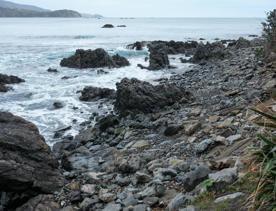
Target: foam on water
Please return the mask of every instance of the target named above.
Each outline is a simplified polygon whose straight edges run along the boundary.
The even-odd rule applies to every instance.
[[[93,19],[0,19],[1,28],[0,37],[0,73],[19,76],[27,82],[13,86],[14,90],[0,95],[0,110],[8,111],[25,118],[36,124],[51,146],[55,141],[53,137],[54,131],[72,124],[72,129],[67,133],[74,135],[78,132],[80,123],[89,119],[93,112],[106,113],[112,111],[112,105],[105,104],[99,109],[99,102],[84,103],[79,101],[77,91],[81,90],[86,86],[91,86],[111,88],[116,88],[115,84],[125,77],[130,78],[134,77],[154,83],[155,80],[161,77],[168,77],[172,74],[186,71],[190,66],[182,63],[178,60],[181,55],[175,56],[170,56],[171,64],[178,67],[177,69],[157,71],[142,70],[137,68],[137,64],[149,65],[143,59],[148,55],[148,51],[135,51],[124,48],[128,44],[140,40],[155,40],[159,39],[168,40],[180,40],[204,38],[213,39],[217,37],[224,38],[235,38],[248,34],[259,34],[260,29],[259,24],[262,20],[258,19],[238,20],[208,20],[166,19],[105,19],[101,20]],[[117,69],[104,69],[108,74],[97,74],[97,70],[91,69],[80,70],[74,69],[62,68],[58,65],[61,59],[73,54],[77,48],[94,49],[100,47],[106,49],[111,54],[117,53],[129,59],[131,66]],[[102,29],[102,24],[110,22],[115,25],[125,24],[128,28]],[[54,111],[52,104],[57,101],[62,102],[66,107]],[[59,73],[47,73],[49,67],[58,69]],[[64,75],[70,78],[63,81]],[[71,122],[77,120],[76,125]]]

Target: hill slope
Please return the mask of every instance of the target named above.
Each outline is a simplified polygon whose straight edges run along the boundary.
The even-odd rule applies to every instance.
[[[28,5],[14,3],[9,1],[1,0],[0,1],[0,7],[3,8],[15,9],[26,10],[30,10],[40,12],[44,12],[49,11],[51,10],[44,9],[36,6]]]

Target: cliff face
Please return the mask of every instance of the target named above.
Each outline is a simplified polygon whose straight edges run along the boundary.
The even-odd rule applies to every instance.
[[[16,9],[6,8],[0,7],[0,17],[64,17],[73,18],[82,17],[81,14],[75,11],[71,10],[63,10],[49,11],[41,12],[30,10],[20,9]]]

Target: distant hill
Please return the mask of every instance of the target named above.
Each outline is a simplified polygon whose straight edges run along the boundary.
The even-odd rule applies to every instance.
[[[79,17],[100,18],[104,18],[100,15],[96,15],[84,14],[83,15],[75,11],[71,10],[65,10],[67,9],[53,11],[38,7],[30,5],[19,4],[8,1],[2,0],[0,0],[0,17],[58,17],[75,18]]]
[[[3,0],[0,0],[0,7],[3,8],[15,9],[30,10],[40,12],[42,12],[51,11],[49,10],[38,7],[29,5],[19,4]]]
[[[77,17],[81,17],[83,16],[79,13],[75,11],[69,10],[60,10],[45,12],[41,12],[30,10],[20,9],[16,9],[4,8],[0,7],[0,17],[64,17],[68,18],[70,17],[74,18]]]
[[[102,15],[98,14],[90,14],[85,13],[81,14],[83,16],[81,17],[88,18],[95,18],[100,19],[104,18]]]

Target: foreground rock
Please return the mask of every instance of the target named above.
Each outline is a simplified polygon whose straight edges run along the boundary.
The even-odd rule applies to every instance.
[[[10,113],[1,112],[0,115],[0,190],[7,193],[9,196],[9,200],[5,204],[6,208],[15,207],[23,202],[27,199],[40,193],[52,193],[58,190],[63,184],[63,178],[58,169],[58,163],[52,154],[44,139],[40,134],[36,126],[20,117],[15,116]]]
[[[117,94],[116,99],[115,108],[122,113],[129,111],[136,112],[150,113],[158,109],[162,108],[166,106],[170,106],[177,102],[181,103],[185,103],[190,101],[192,97],[191,93],[184,90],[184,89],[173,84],[166,84],[154,86],[147,82],[140,81],[137,79],[129,79],[125,78],[119,83],[117,83]]]
[[[0,74],[0,92],[7,92],[10,88],[5,85],[10,84],[15,84],[23,82],[25,82],[24,80],[18,77],[14,76],[9,76],[4,74]]]
[[[114,68],[118,68],[130,65],[130,64],[127,59],[118,55],[110,56],[104,49],[98,48],[100,49],[92,50],[84,50],[80,49],[76,50],[75,54],[69,58],[65,58],[61,61],[60,65],[64,67],[75,68],[81,69],[86,68],[98,68],[103,67]]]
[[[90,101],[97,100],[105,98],[114,98],[115,96],[115,90],[106,88],[101,88],[89,86],[87,87],[86,87],[81,91],[81,95],[79,99],[82,101]]]

